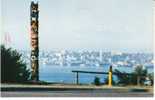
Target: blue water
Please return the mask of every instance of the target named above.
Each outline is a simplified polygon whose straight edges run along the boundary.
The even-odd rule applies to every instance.
[[[40,74],[39,72],[40,80],[50,82],[68,83],[76,83],[76,73],[71,72],[74,70],[87,71],[104,72],[108,72],[109,68],[109,66],[99,67],[88,67],[82,66],[84,67],[78,66],[54,66],[50,65],[52,66],[46,65],[40,65],[40,70],[39,68]],[[84,73],[80,73],[79,76],[79,82],[85,84],[89,84],[93,83],[95,76],[99,77],[101,82],[104,83],[105,78],[107,78],[107,75],[99,74],[94,74]],[[114,69],[112,70],[117,69],[123,72],[131,73],[133,70],[133,68],[129,67],[119,67],[115,68],[112,68]],[[117,77],[115,75],[113,79],[117,81]],[[151,68],[150,71],[152,70]]]

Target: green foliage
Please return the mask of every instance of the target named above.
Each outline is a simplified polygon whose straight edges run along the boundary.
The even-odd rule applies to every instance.
[[[155,84],[154,83],[154,73],[150,73],[149,72],[148,77],[151,81],[151,85]]]
[[[113,72],[118,73],[117,75],[119,82],[118,80],[118,84],[129,85],[131,82],[131,76],[126,74],[124,73],[126,72],[120,72],[119,70],[115,69],[115,71]]]
[[[142,65],[138,65],[138,67],[137,65],[133,73],[133,80],[134,78],[137,82],[137,86],[138,85],[144,84],[142,83],[144,82],[146,77],[147,77],[147,70],[142,68],[144,67]]]
[[[28,81],[30,74],[30,72],[27,68],[26,70],[26,65],[21,59],[21,54],[19,54],[16,50],[12,50],[11,48],[6,49],[4,45],[1,45],[1,81],[2,83],[7,82],[24,82]]]
[[[100,85],[101,83],[100,82],[100,78],[99,77],[95,77],[94,82],[95,85]]]
[[[136,85],[142,85],[144,83],[145,79],[146,78],[148,74],[147,75],[147,70],[142,68],[144,67],[141,65],[139,65],[135,67],[134,72],[133,72],[129,75],[125,74],[125,72],[121,72],[118,70],[113,71],[116,73],[118,73],[117,76],[119,81],[118,84],[131,85],[129,84]]]

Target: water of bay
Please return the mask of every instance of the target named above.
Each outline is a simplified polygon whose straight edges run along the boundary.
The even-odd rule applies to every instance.
[[[107,65],[103,67],[95,67],[91,66],[93,67],[88,66],[90,67],[84,66],[64,66],[48,65],[40,65],[40,70],[39,68],[40,74],[39,72],[40,80],[48,82],[65,83],[76,83],[76,73],[71,72],[74,70],[85,71],[102,72],[108,72],[109,68],[109,65]],[[104,83],[106,78],[107,78],[108,75],[98,74],[81,73],[79,75],[79,82],[83,84],[89,84],[93,83],[94,79],[96,76],[99,77],[101,82]],[[120,71],[130,73],[135,69],[131,67],[113,67],[113,71],[114,69],[118,69]],[[148,71],[149,72],[153,71],[153,69],[151,68],[149,68]],[[113,79],[117,81],[117,77],[115,75]]]

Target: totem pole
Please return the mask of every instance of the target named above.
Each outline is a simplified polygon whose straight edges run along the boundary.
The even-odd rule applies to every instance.
[[[39,81],[39,62],[38,64],[39,58],[38,60],[39,52],[39,47],[38,43],[39,45],[38,36],[38,32],[39,34],[38,29],[39,25],[38,16],[39,18],[38,13],[39,15],[38,6],[38,2],[36,3],[35,4],[32,0],[31,4],[30,11],[31,31],[31,66],[32,70],[31,75],[31,80],[35,82]]]

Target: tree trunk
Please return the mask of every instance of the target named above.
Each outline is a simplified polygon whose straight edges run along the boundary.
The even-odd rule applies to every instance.
[[[137,85],[140,86],[140,76],[137,76]]]

